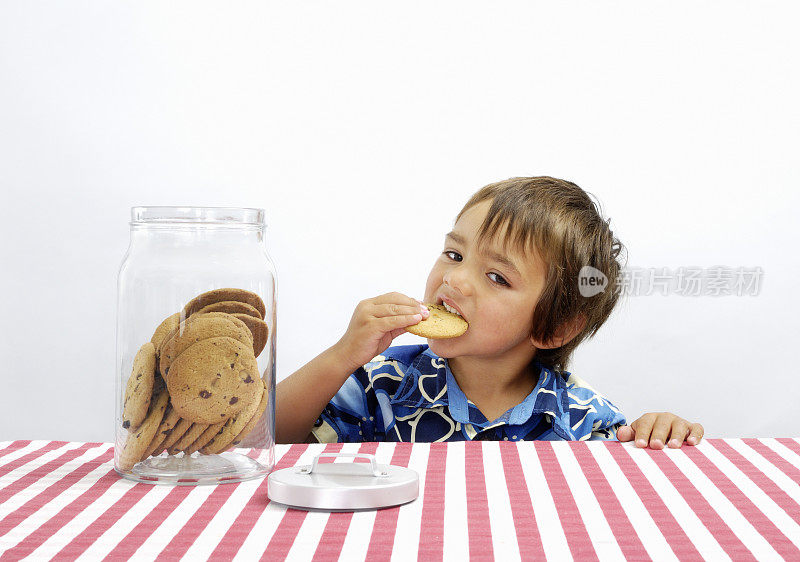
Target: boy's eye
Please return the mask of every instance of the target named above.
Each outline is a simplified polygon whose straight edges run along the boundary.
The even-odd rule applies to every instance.
[[[507,281],[501,276],[496,273],[492,272],[486,275],[490,276],[494,275],[497,277],[497,281],[494,281],[501,285],[505,285],[507,286],[509,285]]]
[[[511,286],[501,275],[490,271],[487,275],[492,281],[499,285],[504,286]],[[443,254],[453,261],[458,262],[462,261],[463,257],[457,252],[453,251],[444,251]],[[492,276],[496,276],[496,279],[491,277]]]

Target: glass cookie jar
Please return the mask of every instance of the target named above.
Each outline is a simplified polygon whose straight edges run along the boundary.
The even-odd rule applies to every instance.
[[[116,380],[115,469],[123,477],[141,482],[186,485],[233,482],[266,476],[274,466],[275,374],[277,282],[274,266],[266,250],[264,212],[261,208],[133,207],[132,212],[130,244],[119,271],[118,286]]]

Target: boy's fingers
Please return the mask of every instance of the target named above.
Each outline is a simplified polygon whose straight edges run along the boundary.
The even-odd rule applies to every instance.
[[[649,413],[644,415],[635,421],[630,426],[635,433],[635,447],[644,448],[648,446],[653,425],[657,415],[653,413]]]
[[[659,414],[654,423],[652,431],[650,435],[649,444],[650,448],[655,449],[663,449],[669,435],[672,424],[673,415],[666,413]]]
[[[683,444],[685,439],[689,433],[689,422],[681,418],[675,418],[672,424],[671,433],[667,445],[671,448],[680,448]]]
[[[393,340],[401,334],[406,332],[406,330],[403,326],[403,328],[399,328],[392,331],[389,335],[392,340]]]
[[[704,429],[702,425],[698,423],[691,424],[689,429],[689,433],[686,440],[689,445],[695,445],[699,444],[702,439],[704,435]]]
[[[377,319],[378,326],[382,332],[389,333],[400,328],[405,328],[419,323],[422,319],[422,314],[416,314],[414,315],[403,315],[382,317]]]
[[[373,313],[375,317],[380,318],[396,316],[421,314],[423,317],[427,317],[430,313],[427,308],[425,308],[415,302],[413,305],[403,305],[395,303],[377,305],[374,310]]]

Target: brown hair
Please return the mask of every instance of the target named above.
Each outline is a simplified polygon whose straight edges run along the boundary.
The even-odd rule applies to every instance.
[[[609,317],[618,300],[622,285],[621,271],[624,266],[617,260],[624,247],[610,229],[610,220],[604,220],[598,208],[586,192],[574,183],[546,176],[513,178],[485,186],[472,196],[458,215],[456,221],[470,208],[484,201],[491,200],[491,206],[478,234],[478,242],[493,238],[498,231],[505,229],[503,242],[531,256],[538,253],[547,265],[546,285],[533,311],[532,334],[537,341],[551,341],[561,325],[577,319],[581,313],[586,317],[586,325],[570,342],[552,349],[537,349],[536,360],[557,371],[565,371],[572,354],[582,341],[593,336]],[[579,275],[582,267],[589,265],[607,276],[608,283],[602,292],[590,297],[583,297],[579,290]]]

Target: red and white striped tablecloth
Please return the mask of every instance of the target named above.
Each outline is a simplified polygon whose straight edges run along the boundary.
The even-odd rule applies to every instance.
[[[268,500],[265,479],[235,484],[194,487],[151,486],[123,480],[113,471],[111,444],[50,441],[0,442],[0,560],[37,559],[157,559],[380,560],[547,559],[800,560],[800,442],[796,439],[708,439],[696,447],[658,451],[612,442],[481,442],[438,444],[382,444],[280,445],[275,448],[277,468],[309,463],[320,452],[365,452],[375,454],[379,463],[411,467],[420,474],[420,497],[415,501],[396,508],[350,513],[292,510]]]

